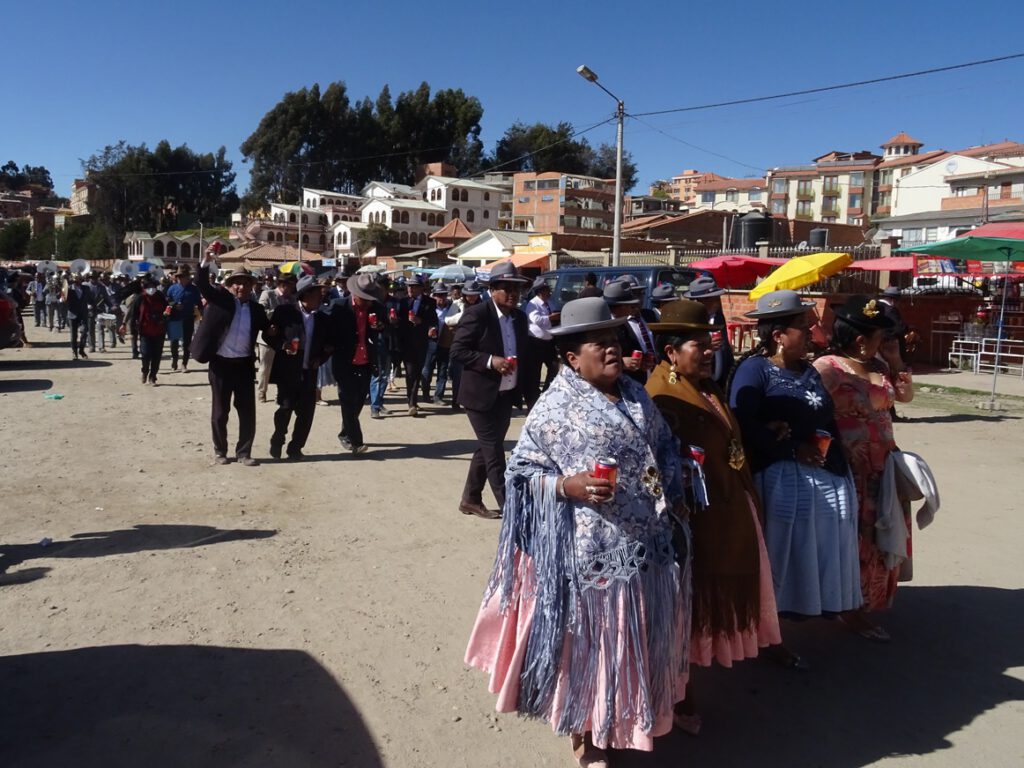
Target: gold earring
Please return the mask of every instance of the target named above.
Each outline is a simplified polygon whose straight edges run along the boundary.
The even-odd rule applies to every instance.
[[[670,372],[668,378],[670,384],[676,384],[678,380],[675,363],[670,364]]]

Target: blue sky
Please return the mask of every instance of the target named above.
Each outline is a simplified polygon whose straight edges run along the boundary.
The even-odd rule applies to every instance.
[[[615,102],[575,73],[584,62],[636,113],[824,86],[1021,52],[1024,3],[933,1],[829,3],[809,12],[807,3],[626,3],[601,0],[390,2],[320,2],[290,3],[178,0],[174,3],[53,0],[44,7],[29,3],[3,3],[6,74],[0,110],[0,162],[48,166],[61,195],[80,172],[79,160],[120,139],[154,146],[161,138],[205,152],[224,145],[238,172],[240,194],[248,180],[238,147],[286,91],[343,79],[352,97],[375,96],[386,82],[394,93],[428,82],[433,89],[461,87],[484,104],[483,137],[488,151],[512,121],[570,122],[582,128],[612,115]],[[691,167],[733,176],[761,175],[766,167],[805,162],[832,149],[873,149],[902,129],[934,148],[953,149],[1007,138],[1024,141],[1024,58],[1010,62],[876,86],[759,104],[626,121],[625,142],[639,166],[640,185]],[[615,142],[613,123],[587,134],[592,143]]]

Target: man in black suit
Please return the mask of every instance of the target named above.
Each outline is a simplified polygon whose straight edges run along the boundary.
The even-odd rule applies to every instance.
[[[227,464],[227,421],[233,399],[239,420],[239,434],[236,446],[236,459],[245,466],[259,465],[250,455],[255,435],[256,404],[255,393],[255,347],[257,335],[268,327],[268,317],[252,295],[256,279],[242,268],[233,272],[224,280],[224,288],[212,285],[209,278],[210,260],[220,249],[211,247],[201,260],[195,283],[208,304],[192,342],[192,358],[201,363],[209,363],[209,378],[212,394],[211,422],[216,464]]]
[[[357,274],[347,279],[346,295],[332,302],[329,309],[331,321],[331,342],[333,347],[332,370],[337,383],[341,407],[342,427],[338,437],[343,447],[356,456],[367,450],[359,418],[370,391],[371,381],[377,375],[380,358],[380,346],[387,343],[383,330],[387,310],[380,299],[380,290],[375,278],[369,274]]]
[[[604,287],[603,295],[614,318],[627,318],[627,322],[617,328],[622,353],[624,373],[642,385],[646,383],[650,371],[655,367],[658,357],[653,335],[640,313],[640,301],[632,290],[630,283],[625,280],[617,280],[609,283]],[[634,352],[640,352],[639,356],[634,356]]]
[[[295,461],[303,459],[302,451],[312,426],[316,407],[317,373],[319,366],[330,352],[328,342],[330,320],[320,310],[324,290],[313,276],[306,275],[297,283],[294,303],[282,303],[275,308],[269,320],[269,326],[263,333],[263,339],[274,352],[269,382],[277,385],[277,409],[274,415],[274,431],[270,441],[269,454],[276,459],[281,458],[291,416],[295,414],[295,422],[287,449],[288,458]]]
[[[67,291],[66,304],[70,327],[70,339],[74,359],[87,359],[85,348],[90,322],[90,315],[93,298],[90,289],[83,284],[83,278],[81,274],[75,274]]]
[[[529,283],[510,262],[503,262],[492,268],[489,285],[490,299],[466,308],[461,315],[451,349],[451,357],[463,367],[459,391],[459,403],[465,409],[478,440],[478,444],[471,461],[459,508],[461,512],[489,519],[500,518],[505,499],[505,467],[504,440],[509,427],[513,403],[523,395],[525,381],[519,369],[530,370],[527,317],[517,308],[521,291]],[[481,498],[485,483],[489,483],[499,507],[498,511],[486,509]]]
[[[408,295],[399,302],[397,315],[394,321],[397,329],[398,342],[405,369],[408,412],[410,416],[418,416],[418,397],[422,379],[422,370],[426,360],[430,341],[429,330],[437,326],[436,303],[428,296],[424,295],[425,278],[417,274],[407,280]]]
[[[720,297],[726,292],[718,286],[714,278],[710,276],[700,276],[690,283],[687,291],[682,295],[686,298],[698,301],[708,309],[709,323],[717,328],[712,333],[713,367],[712,378],[719,387],[725,390],[729,374],[734,364],[734,354],[728,337],[726,321]]]

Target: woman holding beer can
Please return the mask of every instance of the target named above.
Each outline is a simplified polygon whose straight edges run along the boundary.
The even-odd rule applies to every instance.
[[[552,331],[564,366],[531,410],[506,471],[507,492],[497,558],[466,654],[467,663],[489,672],[499,711],[516,711],[548,721],[556,732],[570,736],[573,753],[581,766],[607,765],[606,748],[652,750],[654,738],[672,729],[673,707],[684,695],[689,621],[688,529],[681,514],[684,493],[676,444],[664,420],[640,385],[623,375],[617,329],[627,318],[614,319],[602,297],[570,300],[563,308],[561,325]]]
[[[758,345],[741,359],[731,378],[730,403],[740,425],[744,443],[764,509],[764,534],[772,570],[777,608],[784,617],[826,616],[857,609],[862,604],[857,545],[856,495],[840,441],[831,439],[837,434],[833,402],[817,371],[807,360],[810,327],[808,311],[815,303],[803,300],[793,291],[770,292],[759,299],[755,310],[745,314],[758,322]]]
[[[687,463],[694,501],[690,522],[693,538],[693,624],[689,659],[700,666],[710,666],[714,660],[726,668],[742,659],[756,657],[762,647],[781,643],[769,564],[759,523],[756,493],[743,448],[739,427],[727,406],[724,395],[712,379],[713,353],[707,309],[699,302],[683,299],[663,305],[660,321],[651,325],[662,360],[649,377],[646,388],[681,444],[689,447]],[[676,715],[677,726],[696,736],[701,726],[691,686]]]

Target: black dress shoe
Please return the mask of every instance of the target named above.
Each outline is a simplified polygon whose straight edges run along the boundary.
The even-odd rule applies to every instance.
[[[279,460],[282,458],[282,445],[276,445],[272,443],[269,449],[269,453],[272,458]]]
[[[488,509],[482,503],[478,503],[466,501],[461,501],[459,507],[459,511],[466,515],[474,515],[484,519],[500,519],[502,515],[500,511]]]
[[[289,450],[287,453],[288,460],[293,461],[302,461],[305,457],[301,450]]]

